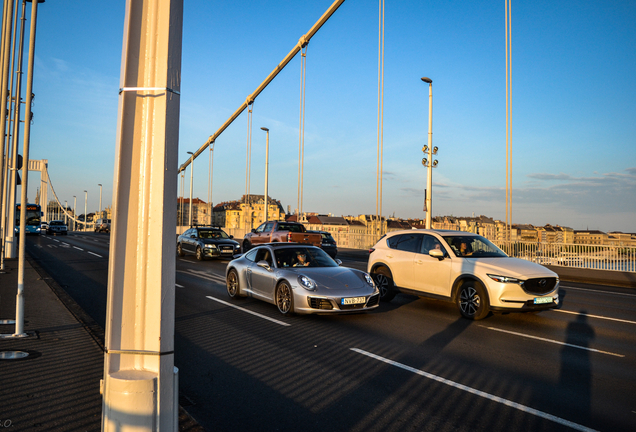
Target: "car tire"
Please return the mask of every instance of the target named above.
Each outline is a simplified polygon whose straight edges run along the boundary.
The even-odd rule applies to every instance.
[[[180,257],[182,257],[186,254],[183,251],[182,247],[180,243],[178,243],[177,246],[177,255]]]
[[[386,302],[390,302],[394,298],[396,294],[393,281],[392,275],[389,269],[385,267],[379,267],[373,272],[372,276],[380,293],[380,300]]]
[[[196,258],[198,261],[202,261],[204,260],[204,256],[202,250],[200,246],[197,246],[196,253]]]
[[[470,280],[462,283],[457,294],[456,303],[460,313],[465,318],[471,320],[480,320],[486,317],[489,313],[489,300],[485,290],[479,281]]]
[[[280,313],[284,315],[292,315],[294,310],[293,298],[293,294],[291,286],[287,282],[283,281],[277,285],[275,294],[275,298],[276,304]]]
[[[252,247],[251,243],[247,240],[246,239],[243,243],[242,248],[242,252],[245,253],[251,249]]]
[[[230,298],[235,299],[242,297],[241,295],[239,277],[237,272],[235,269],[231,269],[228,274],[226,280],[226,286],[227,292]]]

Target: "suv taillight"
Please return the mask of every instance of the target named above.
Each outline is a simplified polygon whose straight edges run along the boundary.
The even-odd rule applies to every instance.
[[[369,254],[373,253],[375,250],[374,248],[370,248],[369,250]]]
[[[287,237],[287,242],[291,242],[292,235],[291,232],[292,231],[288,232]]]

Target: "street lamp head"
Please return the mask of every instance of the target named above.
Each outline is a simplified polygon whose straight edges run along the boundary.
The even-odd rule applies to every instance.
[[[102,185],[103,184],[99,184],[97,185],[101,187]]]
[[[261,127],[261,129],[267,132],[269,132],[269,129],[264,127]]]
[[[426,77],[422,77],[421,79],[422,81],[427,83],[432,84],[432,80],[430,78]]]
[[[422,164],[423,166],[427,166],[427,162],[428,162],[427,158],[423,158],[422,160]]]

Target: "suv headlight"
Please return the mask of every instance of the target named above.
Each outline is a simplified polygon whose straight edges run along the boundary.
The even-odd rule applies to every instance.
[[[519,284],[523,282],[522,280],[516,278],[505,276],[498,275],[488,274],[489,277],[494,280],[501,283],[512,283]]]
[[[303,275],[299,275],[298,277],[298,281],[301,286],[306,289],[312,291],[316,289],[316,284],[312,279],[308,277]]]

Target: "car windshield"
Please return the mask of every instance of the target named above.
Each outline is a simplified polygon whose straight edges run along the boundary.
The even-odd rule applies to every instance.
[[[507,255],[500,249],[485,238],[481,236],[476,236],[445,236],[443,237],[457,257],[487,258],[496,258],[507,257]]]
[[[206,239],[216,239],[214,240],[223,239],[229,239],[229,237],[224,231],[220,230],[199,230],[198,234],[199,238]]]
[[[290,247],[276,250],[275,255],[277,267],[281,268],[300,267],[338,267],[338,264],[327,254],[321,249],[313,247]]]
[[[50,225],[63,225],[65,224],[61,221],[52,221],[51,220]]]

